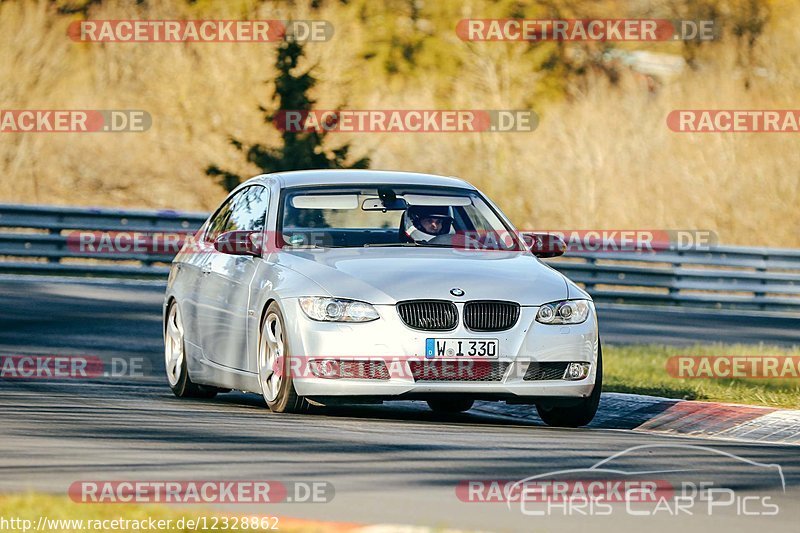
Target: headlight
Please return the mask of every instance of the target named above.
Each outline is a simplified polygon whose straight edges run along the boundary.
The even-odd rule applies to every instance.
[[[578,324],[587,320],[590,310],[590,306],[587,300],[570,300],[566,301],[556,302],[546,304],[540,307],[536,317],[537,321],[544,324]]]
[[[305,314],[313,320],[321,321],[344,322],[367,322],[375,320],[380,317],[374,307],[370,303],[344,299],[321,297],[299,297],[300,305]]]

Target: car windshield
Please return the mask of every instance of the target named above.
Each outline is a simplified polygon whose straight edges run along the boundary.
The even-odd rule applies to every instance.
[[[322,187],[290,189],[284,195],[279,231],[286,247],[296,248],[309,247],[380,247],[421,246],[482,249],[521,250],[520,243],[478,192],[466,190],[436,187],[419,187],[389,186],[374,188],[356,186],[352,187]]]

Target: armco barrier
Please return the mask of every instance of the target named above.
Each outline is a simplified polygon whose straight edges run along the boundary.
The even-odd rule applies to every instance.
[[[546,261],[552,266],[586,288],[597,301],[627,303],[800,311],[800,250],[719,246],[707,251],[660,251],[656,253],[569,252],[565,257]],[[90,257],[68,245],[68,233],[78,231],[167,233],[195,231],[206,218],[207,214],[158,211],[5,205],[0,204],[0,274],[43,274],[61,276],[102,276],[107,277],[165,279],[171,255],[152,253],[118,253],[101,257]]]
[[[172,255],[129,253],[118,253],[92,257],[68,245],[68,232],[82,231],[162,233],[195,231],[209,215],[201,213],[180,213],[167,210],[157,211],[13,205],[0,205],[0,274],[38,274],[72,276],[97,276],[127,278],[166,278]]]
[[[722,246],[716,246],[706,251],[660,251],[655,253],[568,253],[564,258],[548,261],[554,267],[585,287],[595,300],[607,302],[653,304],[781,311],[792,310],[800,311],[800,250]]]

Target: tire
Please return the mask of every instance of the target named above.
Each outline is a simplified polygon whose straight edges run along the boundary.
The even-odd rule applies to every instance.
[[[261,323],[257,363],[259,381],[263,397],[271,411],[278,413],[294,413],[308,411],[309,405],[303,396],[297,396],[290,369],[290,357],[284,319],[277,303],[273,302],[268,306]],[[276,368],[281,368],[281,373],[274,372]]]
[[[591,394],[587,398],[581,399],[578,404],[564,407],[554,406],[548,406],[537,404],[537,412],[542,420],[549,426],[558,427],[568,427],[573,428],[586,425],[592,421],[598,409],[601,394],[603,369],[602,360],[602,348],[598,340],[598,354],[595,384]]]
[[[466,412],[473,407],[474,401],[473,399],[460,397],[452,398],[449,397],[445,398],[439,398],[427,400],[427,403],[431,410],[436,413],[445,414],[454,414]]]
[[[177,398],[213,398],[218,393],[217,389],[196,384],[192,382],[189,375],[185,348],[184,329],[180,312],[177,304],[174,300],[168,308],[165,326],[165,370],[169,386]]]

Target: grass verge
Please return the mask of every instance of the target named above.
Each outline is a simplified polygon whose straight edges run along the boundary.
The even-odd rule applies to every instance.
[[[672,356],[800,356],[800,348],[791,349],[764,345],[734,345],[714,344],[685,347],[675,347],[656,345],[604,346],[604,391],[640,394],[682,399],[758,405],[787,408],[800,408],[800,377],[772,378],[675,378],[667,372],[667,362]]]

